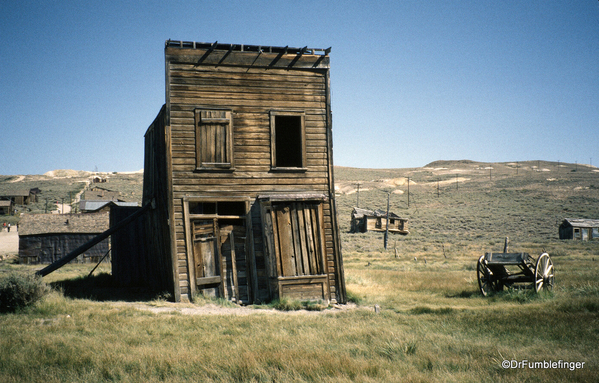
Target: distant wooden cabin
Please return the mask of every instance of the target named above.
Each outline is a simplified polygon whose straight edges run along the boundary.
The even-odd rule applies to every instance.
[[[336,215],[333,172],[329,62],[329,49],[319,49],[170,41],[165,46],[166,74],[166,103],[145,134],[144,205],[151,202],[155,205],[146,220],[152,256],[170,265],[168,282],[176,301],[188,301],[199,293],[245,303],[263,302],[277,297],[345,303],[346,295]]]
[[[8,199],[12,201],[16,205],[27,205],[38,201],[37,194],[40,192],[38,188],[32,189],[25,189],[17,190],[8,194],[1,196],[4,199]]]
[[[12,215],[13,213],[13,204],[11,200],[0,200],[0,215]]]
[[[109,213],[97,213],[95,214],[38,214],[24,215],[19,222],[19,255],[21,263],[34,264],[40,263],[47,264],[52,263],[61,258],[109,228]],[[104,240],[76,258],[75,262],[96,262],[104,256],[109,249],[109,240]]]
[[[559,227],[559,238],[562,239],[589,240],[595,240],[599,239],[599,219],[574,219],[568,218],[563,220],[563,221]]]
[[[106,178],[99,176],[94,176],[92,179],[92,183],[103,183],[107,182],[107,178]]]
[[[380,210],[368,210],[355,207],[352,211],[351,216],[351,232],[358,233],[356,232],[378,231],[382,232],[386,231],[387,225],[387,215],[386,211]],[[397,233],[405,235],[409,234],[408,225],[408,219],[401,218],[393,212],[389,212],[389,232],[393,233]]]

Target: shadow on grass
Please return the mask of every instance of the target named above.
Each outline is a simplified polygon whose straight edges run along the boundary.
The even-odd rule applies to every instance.
[[[81,277],[53,282],[49,284],[53,289],[62,291],[65,297],[83,299],[87,299],[97,301],[148,301],[169,298],[167,293],[156,291],[150,288],[144,287],[122,287],[117,285],[111,275],[107,273],[102,273],[88,277]]]
[[[446,294],[446,298],[470,298],[473,296],[480,296],[481,294],[479,290],[474,291],[464,290],[463,291],[453,294]]]

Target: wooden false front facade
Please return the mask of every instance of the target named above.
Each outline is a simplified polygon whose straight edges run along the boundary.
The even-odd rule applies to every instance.
[[[166,73],[166,103],[146,134],[146,153],[144,183],[144,204],[152,202],[155,206],[147,220],[147,230],[156,250],[152,256],[168,259],[172,265],[172,289],[176,301],[189,301],[198,293],[244,303],[264,302],[276,298],[319,300],[344,303],[346,299],[334,195],[328,50],[182,42],[168,40],[165,49]]]

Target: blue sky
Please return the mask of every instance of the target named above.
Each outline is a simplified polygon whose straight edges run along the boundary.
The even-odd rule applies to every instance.
[[[164,41],[170,38],[175,40],[321,48],[331,47],[331,72],[335,165],[371,168],[419,167],[436,160],[467,159],[486,162],[542,160],[599,164],[599,4],[598,0],[546,1],[403,1],[100,1],[19,1],[0,1],[0,174],[39,174],[56,169],[112,171],[134,171],[143,168],[143,135],[164,102]]]

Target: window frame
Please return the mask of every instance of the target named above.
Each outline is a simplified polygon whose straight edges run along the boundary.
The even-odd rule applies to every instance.
[[[296,172],[304,172],[307,170],[306,159],[306,139],[305,112],[298,110],[270,110],[271,156],[271,171]],[[277,166],[276,123],[276,119],[278,116],[289,117],[300,117],[300,150],[301,162],[300,166]]]
[[[231,108],[214,107],[206,106],[194,108],[195,153],[196,161],[196,171],[234,171],[234,150],[233,121],[233,112]],[[225,129],[225,147],[226,155],[230,162],[203,162],[202,159],[206,149],[202,145],[205,129],[202,129],[202,125],[210,125],[207,123],[202,123],[202,121],[209,121],[216,125],[227,125]],[[225,112],[225,118],[202,118],[201,113],[204,111],[212,111]]]

